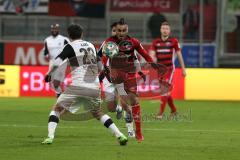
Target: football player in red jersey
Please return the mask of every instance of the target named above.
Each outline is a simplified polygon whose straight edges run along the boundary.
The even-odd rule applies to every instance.
[[[174,64],[174,60],[177,55],[180,65],[182,69],[182,76],[185,77],[186,75],[185,66],[182,55],[179,43],[177,39],[172,37],[170,37],[171,29],[170,24],[167,22],[163,22],[160,27],[160,31],[161,35],[153,41],[151,46],[150,49],[150,54],[152,57],[154,59],[159,63],[164,65],[167,66],[167,72],[164,76],[160,78],[160,81],[165,81],[172,85],[172,80],[175,68]],[[168,93],[161,96],[161,100],[160,111],[157,117],[157,118],[162,119],[163,115],[166,105],[167,102],[171,109],[171,116],[175,115],[177,111],[176,107],[173,102],[173,99],[170,92],[168,92]]]
[[[104,71],[103,70],[99,76],[99,79],[101,84],[102,92],[102,98],[107,102],[107,106],[108,110],[112,112],[116,112],[116,118],[121,120],[123,109],[126,111],[125,113],[124,120],[125,118],[126,125],[128,132],[128,137],[133,138],[135,137],[135,133],[133,125],[133,120],[132,116],[131,109],[125,101],[121,97],[118,93],[118,90],[116,86],[112,84],[108,80],[105,76]],[[99,54],[102,58],[102,63],[105,64],[107,63],[108,59],[106,56],[102,56],[102,48],[105,44],[105,42],[103,42],[98,52],[98,56]],[[111,36],[116,36],[116,27],[118,23],[119,22],[115,22],[111,24]],[[140,67],[139,61],[137,60],[139,67]],[[119,98],[120,103],[119,105],[118,100]],[[141,74],[145,76],[143,73]]]
[[[140,141],[144,140],[141,130],[141,116],[140,105],[138,100],[137,91],[137,87],[136,76],[137,70],[134,64],[134,60],[137,58],[134,52],[136,50],[147,62],[151,63],[153,62],[152,58],[148,55],[147,51],[143,48],[140,42],[135,38],[128,36],[128,25],[125,23],[123,17],[118,23],[116,27],[116,36],[112,36],[106,39],[103,43],[112,42],[118,45],[119,51],[118,55],[108,59],[106,58],[104,53],[98,56],[102,57],[104,64],[108,74],[106,77],[109,77],[109,81],[114,84],[118,91],[118,93],[121,97],[123,99],[132,107],[132,115],[135,123],[136,131],[136,140]]]
[[[109,97],[113,97],[109,100],[108,98],[108,108],[110,108],[109,111],[114,112],[115,112],[116,109],[116,115],[117,119],[121,119],[122,115],[123,109],[126,111],[124,115],[124,120],[125,118],[126,125],[128,132],[128,137],[134,138],[135,136],[135,132],[133,126],[133,121],[131,109],[125,101],[121,97],[118,93],[118,89],[113,85],[102,75],[101,76],[100,80],[103,91],[104,90],[107,89],[108,91],[106,92],[109,92],[109,90],[114,91],[112,95]],[[144,81],[146,80],[146,76],[141,70],[140,62],[139,61],[137,57],[136,57],[134,61],[134,63],[136,67],[138,72],[138,76],[140,76]],[[119,22],[115,22],[110,26],[111,28],[111,36],[116,36],[116,27],[118,23]],[[120,103],[118,104],[117,102],[119,98]],[[101,52],[102,52],[101,47],[100,48],[99,52]],[[107,59],[104,59],[105,63],[106,63]],[[104,41],[102,46],[105,44]],[[113,110],[115,105],[115,110]],[[115,98],[114,96],[115,93]],[[101,54],[103,53],[99,53]],[[105,58],[107,58],[106,56]]]

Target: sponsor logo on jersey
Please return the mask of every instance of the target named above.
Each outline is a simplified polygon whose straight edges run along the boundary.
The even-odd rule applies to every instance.
[[[127,51],[131,51],[133,49],[133,45],[131,41],[121,41],[119,44],[119,50],[123,52]]]

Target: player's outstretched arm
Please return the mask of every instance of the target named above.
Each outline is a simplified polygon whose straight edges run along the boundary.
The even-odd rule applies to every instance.
[[[151,57],[143,47],[140,42],[136,40],[136,42],[135,42],[137,46],[136,51],[137,49],[137,51],[147,62],[152,63],[153,61],[152,57]]]

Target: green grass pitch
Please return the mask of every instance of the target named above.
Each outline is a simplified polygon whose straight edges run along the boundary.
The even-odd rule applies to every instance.
[[[141,143],[137,143],[134,139],[130,139],[127,146],[120,146],[108,130],[104,128],[100,122],[93,120],[82,122],[67,122],[61,121],[57,130],[55,140],[52,145],[41,145],[40,143],[47,134],[47,124],[48,116],[51,106],[55,102],[55,98],[0,98],[0,160],[95,160],[130,160],[134,159],[139,160],[207,160],[234,160],[239,159],[240,139],[240,102],[202,101],[176,101],[179,111],[179,118],[171,120],[166,118],[161,121],[155,119],[152,115],[158,111],[159,105],[159,101],[141,101],[143,116],[143,132],[146,139]],[[117,121],[114,114],[110,114],[114,121],[121,130],[126,133],[125,125],[123,120]],[[165,113],[169,113],[168,108]]]

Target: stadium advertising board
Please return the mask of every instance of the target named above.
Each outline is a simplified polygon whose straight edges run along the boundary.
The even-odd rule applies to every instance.
[[[48,11],[48,1],[50,0],[1,0],[0,3],[0,13],[46,13],[47,15]]]
[[[178,0],[111,0],[110,6],[110,10],[113,11],[120,11],[126,12],[124,11],[135,12],[171,12],[176,13],[174,12],[179,12],[180,1]]]
[[[21,43],[13,42],[15,43],[10,42],[12,43],[5,43],[4,46],[4,64],[24,65],[47,65],[48,63],[44,56],[43,51],[43,44],[41,43]]]
[[[187,67],[200,67],[199,62],[199,58],[200,48],[199,44],[193,44],[195,43],[189,44],[191,43],[187,44],[187,43],[183,45],[182,50],[184,61]],[[213,68],[215,65],[214,56],[215,58],[215,45],[213,44],[204,44],[203,47],[203,67],[208,68]],[[179,66],[178,60],[176,60],[176,66]]]
[[[19,95],[19,73],[20,67],[18,66],[6,66],[0,65],[0,97],[18,97]]]
[[[185,79],[185,99],[190,100],[240,100],[240,96],[239,92],[240,88],[239,81],[240,83],[240,69],[202,69],[198,68],[200,69],[187,69],[187,75],[188,75]]]
[[[55,96],[55,92],[49,85],[49,83],[45,83],[44,79],[46,74],[48,70],[48,67],[46,66],[37,66],[39,67],[33,66],[21,66],[20,71],[20,95],[23,96],[38,96],[42,97],[51,96]],[[68,75],[68,77],[64,80],[64,83],[68,84],[72,81],[71,80]]]
[[[73,16],[90,17],[103,18],[105,15],[105,8],[106,0],[50,0],[49,3],[49,15],[58,16]],[[64,8],[64,12],[63,13],[62,8]]]
[[[44,82],[44,78],[47,71],[48,71],[48,67],[36,67],[26,66],[22,66],[20,70],[20,95],[23,96],[53,96],[55,95],[54,91],[50,88],[49,84]]]
[[[48,67],[47,66],[37,67],[26,66],[22,66],[20,70],[20,87],[21,85],[20,91],[20,95],[23,96],[54,96],[55,94],[48,84],[44,82],[44,77],[48,69]],[[154,75],[149,75],[151,76],[147,76],[147,79],[144,86],[143,82],[140,78],[138,85],[139,83],[138,89],[140,97],[147,98],[159,98],[159,94],[157,90],[156,86],[158,83],[157,77],[154,77]],[[174,96],[174,98],[180,99],[184,99],[184,79],[182,78],[180,69],[175,70],[174,83],[175,87],[174,87],[172,95]]]
[[[172,92],[172,96],[177,99],[194,100],[240,100],[240,94],[238,93],[240,89],[239,80],[240,82],[240,69],[187,69],[187,77],[183,78],[181,75],[181,70],[176,68],[173,81],[174,87]],[[47,66],[36,67],[30,66],[12,66],[0,65],[0,97],[8,97],[31,96],[40,96],[44,97],[49,96],[55,96],[54,92],[44,80],[45,73],[47,72],[48,68]],[[145,85],[143,85],[143,81],[139,78],[138,87],[139,96],[143,98],[154,99],[159,98],[159,94],[156,87],[158,83],[157,78],[152,75],[149,75],[146,80]]]

